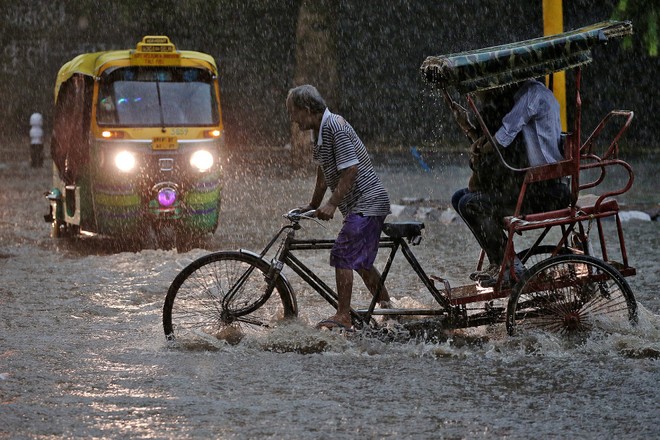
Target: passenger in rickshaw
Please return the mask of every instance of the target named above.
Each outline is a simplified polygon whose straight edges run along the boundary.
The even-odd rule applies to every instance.
[[[513,156],[509,165],[515,168],[543,165],[563,160],[560,148],[561,128],[559,104],[550,90],[537,80],[527,80],[518,87],[507,87],[500,91],[486,92],[491,96],[477,98],[483,103],[484,121],[489,128],[496,127],[494,138],[504,157]],[[479,282],[482,287],[491,287],[495,285],[504,256],[507,237],[503,230],[503,217],[513,214],[524,175],[509,170],[499,163],[499,157],[486,137],[482,136],[475,140],[471,148],[471,167],[474,171],[468,187],[457,191],[452,198],[452,205],[471,230],[488,258],[489,266],[484,270],[470,274],[471,279]],[[570,202],[570,191],[567,184],[558,179],[549,181],[537,182],[528,187],[522,209],[524,213],[549,211],[566,207]],[[498,124],[492,125],[493,113],[488,107],[494,103],[501,109],[510,109]],[[517,276],[522,276],[525,269],[517,257],[514,262],[514,269]],[[507,269],[503,279],[508,284],[510,275]],[[508,98],[512,96],[513,105]],[[505,172],[498,172],[503,167]]]

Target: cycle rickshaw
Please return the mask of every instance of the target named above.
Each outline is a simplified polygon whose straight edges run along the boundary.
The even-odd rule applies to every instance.
[[[470,95],[478,90],[496,87],[569,69],[576,70],[576,89],[573,131],[567,134],[564,149],[565,159],[557,163],[521,170],[524,178],[515,213],[502,220],[508,236],[504,260],[496,285],[485,289],[477,283],[454,287],[444,278],[427,275],[411,249],[420,243],[424,226],[421,222],[385,223],[379,248],[391,250],[382,272],[380,288],[385,284],[396,254],[400,251],[430,295],[432,305],[427,308],[377,309],[377,294],[366,308],[351,310],[354,327],[379,326],[374,316],[407,317],[413,316],[433,320],[436,326],[447,329],[464,328],[505,322],[510,335],[539,331],[567,334],[583,333],[597,327],[619,328],[637,323],[637,305],[632,291],[625,278],[635,274],[635,269],[629,265],[616,196],[629,190],[633,182],[633,172],[630,166],[618,157],[618,141],[631,123],[633,112],[616,110],[606,115],[586,140],[582,143],[580,82],[582,65],[591,61],[591,48],[610,39],[632,33],[630,22],[603,22],[567,33],[456,54],[427,58],[420,69],[427,81],[447,95],[452,87],[464,95],[485,136],[492,137]],[[298,313],[297,301],[291,284],[283,272],[285,266],[300,277],[333,306],[337,307],[337,294],[298,257],[300,253],[310,250],[329,250],[333,240],[297,239],[295,233],[310,215],[293,210],[284,215],[288,221],[260,253],[245,250],[216,252],[197,259],[179,273],[169,288],[163,310],[164,333],[169,340],[193,334],[219,335],[227,325],[250,329],[267,328],[277,324],[281,318],[295,317]],[[561,210],[523,215],[521,206],[527,186],[533,182],[557,178],[569,178],[572,194],[571,206]],[[627,177],[621,187],[606,190],[586,201],[578,196],[584,191],[596,191],[613,167],[622,169]],[[596,152],[594,146],[606,127],[616,121],[615,136],[602,154]],[[608,246],[611,239],[602,225],[606,219],[614,219],[619,257],[614,258]],[[519,252],[514,251],[515,236],[532,236],[532,246]],[[529,269],[518,279],[511,263],[517,255]],[[512,283],[503,283],[505,267],[510,267]],[[277,242],[281,243],[271,259],[265,258]],[[593,246],[589,245],[593,229],[598,237]],[[476,268],[482,265],[483,253]]]
[[[217,65],[210,55],[194,51],[178,50],[167,36],[145,36],[133,50],[118,50],[81,54],[62,66],[58,73],[55,89],[55,109],[51,150],[53,161],[53,188],[47,195],[51,209],[45,220],[51,224],[51,237],[74,235],[84,232],[110,236],[141,247],[148,238],[161,247],[181,246],[215,231],[218,225],[221,196],[221,169],[219,161],[224,140]]]

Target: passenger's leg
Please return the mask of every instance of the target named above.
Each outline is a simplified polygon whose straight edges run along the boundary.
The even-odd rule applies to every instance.
[[[459,209],[459,205],[461,198],[470,192],[468,188],[464,188],[459,190],[458,190],[453,194],[451,199],[451,203],[455,211],[462,217]]]
[[[501,219],[497,217],[498,213],[493,201],[493,196],[486,193],[478,192],[469,193],[462,197],[459,203],[459,210],[466,223],[482,248],[485,251],[490,263],[498,265],[502,262],[506,240],[506,236],[502,230]]]

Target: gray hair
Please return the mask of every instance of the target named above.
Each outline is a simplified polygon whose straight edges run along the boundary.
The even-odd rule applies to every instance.
[[[327,106],[323,98],[314,86],[307,84],[290,89],[288,93],[287,100],[290,100],[297,108],[304,109],[308,109],[313,113],[323,113],[327,107]]]

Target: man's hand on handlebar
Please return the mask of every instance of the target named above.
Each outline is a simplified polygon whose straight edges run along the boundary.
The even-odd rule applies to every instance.
[[[337,208],[338,207],[328,201],[319,208],[315,208],[310,205],[305,206],[307,207],[299,207],[294,210],[290,211],[291,214],[297,214],[303,217],[315,217],[321,220],[329,221],[333,218]]]
[[[317,209],[311,205],[308,204],[308,205],[296,208],[300,213],[305,215],[306,216],[314,217]]]
[[[328,221],[334,217],[334,214],[337,208],[336,206],[331,203],[328,202],[323,205],[316,211],[316,215],[319,219]]]

